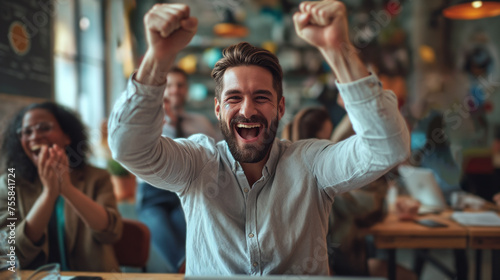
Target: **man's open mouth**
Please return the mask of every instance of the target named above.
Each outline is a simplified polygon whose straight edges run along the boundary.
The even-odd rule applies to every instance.
[[[237,123],[235,127],[236,131],[239,135],[239,136],[245,140],[250,140],[248,141],[255,140],[259,136],[263,129],[263,125],[261,124],[249,124]]]

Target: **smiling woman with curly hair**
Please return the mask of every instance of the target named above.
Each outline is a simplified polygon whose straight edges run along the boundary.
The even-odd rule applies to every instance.
[[[19,136],[23,122],[23,118],[27,112],[36,109],[42,109],[50,112],[55,118],[59,124],[60,128],[70,137],[71,142],[66,149],[70,162],[71,168],[77,168],[85,166],[89,151],[89,145],[85,127],[78,117],[67,109],[54,103],[48,102],[44,103],[36,103],[28,106],[19,111],[10,123],[4,134],[4,141],[2,145],[2,159],[7,166],[16,168],[18,175],[32,182],[37,177],[37,169],[34,163],[24,151]]]
[[[87,164],[87,157],[89,146],[85,127],[76,115],[64,107],[54,103],[47,102],[27,106],[16,115],[7,127],[1,153],[3,163],[9,168],[15,169],[15,205],[17,221],[16,228],[16,253],[23,269],[34,269],[43,264],[54,262],[60,263],[63,270],[89,271],[115,271],[120,270],[111,244],[121,238],[122,222],[116,207],[116,202],[109,176],[106,171],[98,169]],[[8,201],[13,199],[8,193],[7,180],[5,174],[0,180],[0,208],[6,210]],[[0,229],[7,230],[7,212],[0,213]]]

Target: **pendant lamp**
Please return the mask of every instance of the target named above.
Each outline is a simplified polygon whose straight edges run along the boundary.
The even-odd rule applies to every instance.
[[[464,20],[472,20],[496,16],[500,15],[500,1],[464,1],[462,0],[448,7],[443,10],[443,14],[446,18]]]
[[[222,23],[219,23],[214,26],[213,30],[215,34],[220,37],[242,38],[247,36],[249,32],[247,27],[237,22],[237,21],[231,9],[228,8],[224,10],[224,19]]]

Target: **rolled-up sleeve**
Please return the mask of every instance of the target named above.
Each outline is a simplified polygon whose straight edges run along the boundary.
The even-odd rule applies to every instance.
[[[127,87],[125,91],[115,104],[108,123],[108,139],[113,158],[122,163],[128,166],[128,163],[135,163],[143,154],[147,153],[149,148],[160,138],[164,115],[161,102],[165,86],[152,86],[142,85],[134,81],[132,76],[128,82]]]
[[[173,139],[161,137],[164,114],[162,106],[162,101],[164,86],[149,86],[140,84],[130,77],[126,91],[114,106],[108,125],[108,140],[113,158],[122,164],[135,175],[155,186],[177,192],[182,192],[192,179],[198,176],[207,162],[214,159],[215,149],[215,144],[212,138],[204,137],[199,134],[192,136],[188,139]],[[202,141],[206,145],[199,145]]]
[[[366,185],[378,178],[395,166],[409,157],[410,153],[409,134],[404,120],[397,107],[397,98],[392,91],[384,90],[377,76],[371,75],[353,82],[341,84],[337,84],[340,94],[344,101],[347,112],[352,123],[355,135],[335,145],[331,145],[320,152],[315,158],[313,168],[321,187],[332,187],[329,194],[333,195]],[[331,172],[333,167],[336,172]]]

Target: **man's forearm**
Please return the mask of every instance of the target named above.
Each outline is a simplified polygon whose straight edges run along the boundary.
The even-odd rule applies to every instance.
[[[145,56],[135,76],[135,80],[140,83],[146,85],[151,85],[156,86],[164,84],[166,81],[166,77],[169,70],[173,65],[176,56],[177,55],[173,54],[164,60],[160,61],[155,59],[153,54],[148,52]]]
[[[327,49],[320,49],[320,51],[325,58],[327,62],[332,69],[335,75],[340,83],[346,83],[355,81],[365,77],[369,75],[369,72],[366,67],[356,53],[355,46],[349,45],[339,50]]]

